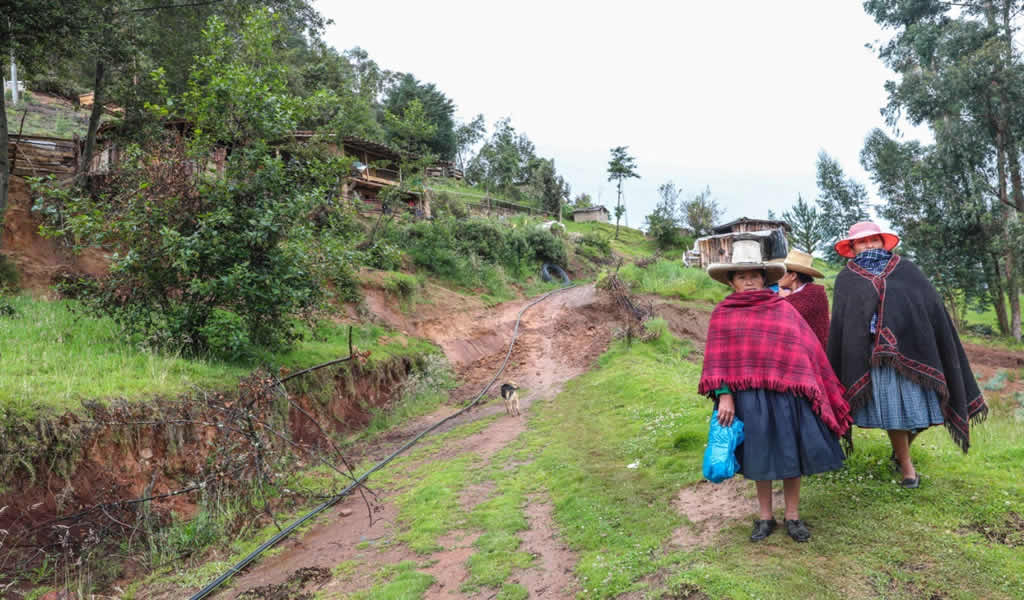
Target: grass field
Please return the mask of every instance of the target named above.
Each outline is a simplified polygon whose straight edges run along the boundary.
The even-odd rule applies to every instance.
[[[83,314],[75,301],[42,301],[23,295],[10,298],[17,316],[2,318],[3,334],[0,338],[0,352],[4,367],[0,372],[0,406],[26,415],[39,410],[73,410],[84,400],[121,397],[130,399],[177,394],[195,386],[217,389],[231,389],[241,377],[260,365],[296,369],[346,356],[348,352],[347,328],[323,322],[313,328],[305,328],[305,339],[291,351],[275,354],[265,353],[246,363],[237,364],[186,358],[168,353],[150,351],[128,340],[112,320]],[[413,355],[437,351],[436,347],[422,340],[395,335],[380,326],[366,324],[353,328],[353,344],[361,350],[371,350],[370,363],[398,355]]]

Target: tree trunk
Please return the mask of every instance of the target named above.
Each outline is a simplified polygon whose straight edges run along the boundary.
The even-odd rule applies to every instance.
[[[1005,263],[1006,278],[1007,282],[1006,289],[1009,298],[1010,312],[1010,335],[1018,342],[1022,340],[1021,319],[1021,311],[1018,257],[1019,249],[1013,241],[1012,235],[1016,228],[1018,220],[1018,215],[1016,211],[1008,208],[1005,229],[1006,240]]]
[[[6,107],[5,94],[0,93],[0,226],[3,223],[8,201],[8,190],[10,177],[8,160],[9,142],[8,127],[6,115]]]
[[[999,258],[995,253],[991,253],[988,260],[983,261],[986,279],[986,281],[989,287],[992,304],[996,313],[999,332],[1000,335],[1006,336],[1010,334],[1010,330],[1005,299],[1000,271]]]
[[[615,240],[618,240],[619,232],[619,225],[621,217],[622,211],[620,210],[621,204],[621,196],[622,198],[621,189],[621,177],[618,182],[617,191],[616,222],[616,227],[614,237]]]
[[[102,112],[104,73],[104,63],[99,59],[96,64],[95,75],[93,103],[80,170],[80,176],[87,176],[90,169],[95,148],[96,134]]]

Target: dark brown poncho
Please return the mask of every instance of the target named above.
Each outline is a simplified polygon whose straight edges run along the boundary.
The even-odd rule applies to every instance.
[[[874,275],[850,261],[836,278],[827,354],[837,376],[846,389],[845,397],[854,411],[872,399],[871,366],[889,365],[905,377],[938,393],[946,426],[954,441],[967,453],[970,444],[969,423],[984,420],[988,410],[969,365],[956,331],[937,292],[921,271],[909,261],[895,254],[880,275]],[[877,334],[869,333],[870,318],[878,311]]]

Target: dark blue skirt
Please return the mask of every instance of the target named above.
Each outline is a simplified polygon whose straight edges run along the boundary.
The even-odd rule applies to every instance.
[[[789,393],[760,389],[733,392],[736,414],[744,423],[745,440],[736,450],[741,473],[749,480],[777,480],[809,475],[840,469],[845,458],[836,435],[814,414],[809,401]]]

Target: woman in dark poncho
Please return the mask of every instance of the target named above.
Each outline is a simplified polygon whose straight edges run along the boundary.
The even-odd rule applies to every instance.
[[[847,237],[836,244],[836,252],[851,259],[835,280],[833,311],[828,342],[828,356],[835,372],[845,387],[855,424],[860,427],[886,429],[893,451],[892,460],[902,473],[902,488],[918,488],[921,479],[911,460],[910,445],[916,435],[930,426],[944,424],[954,440],[966,454],[970,444],[969,423],[985,419],[988,409],[980,392],[955,329],[936,290],[916,266],[905,258],[890,252],[900,241],[894,234],[884,232],[874,223],[862,222],[851,226]]]
[[[733,263],[709,265],[708,272],[713,279],[731,286],[735,291],[716,306],[710,321],[699,392],[716,398],[720,424],[728,426],[735,417],[744,421],[745,440],[735,451],[744,477],[755,480],[760,512],[750,539],[758,542],[772,533],[777,526],[772,507],[772,480],[783,480],[786,531],[795,541],[804,542],[811,536],[806,524],[799,516],[800,477],[841,468],[845,458],[837,439],[848,432],[850,421],[849,410],[840,385],[815,334],[793,306],[763,286],[778,279],[786,269],[781,263],[763,263],[758,240],[736,240],[733,244]]]

